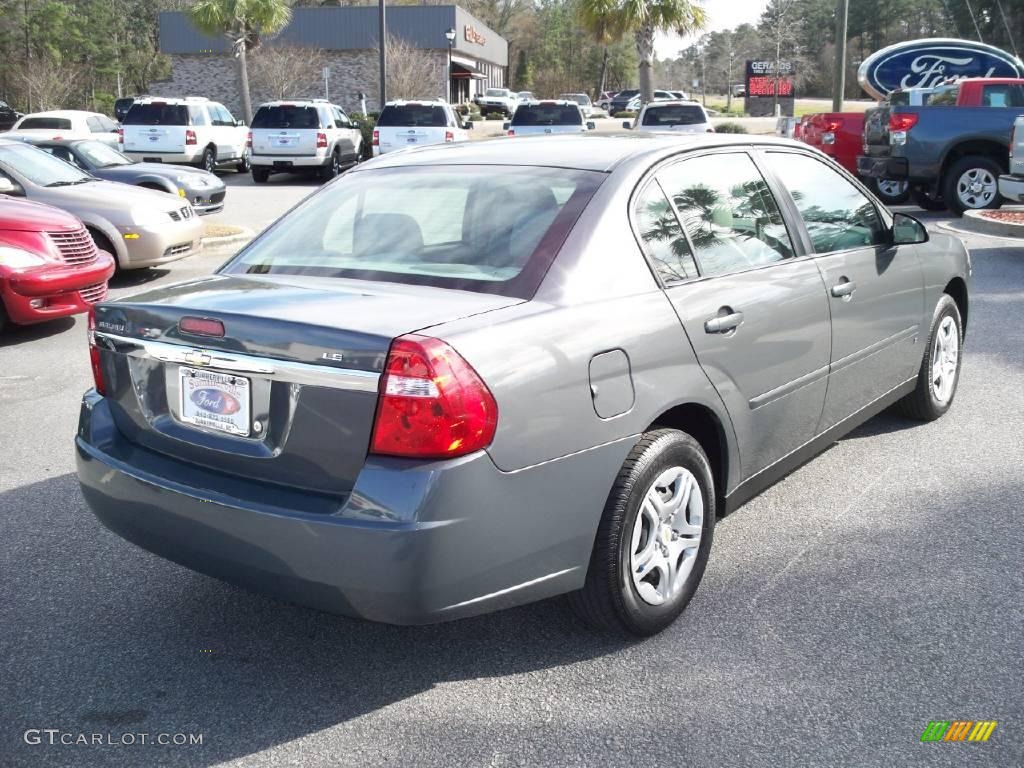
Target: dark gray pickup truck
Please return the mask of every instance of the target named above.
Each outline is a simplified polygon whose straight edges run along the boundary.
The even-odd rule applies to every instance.
[[[867,112],[865,118],[863,155],[858,157],[858,172],[866,178],[908,180],[914,201],[923,208],[934,211],[948,208],[958,216],[968,209],[998,208],[1003,202],[998,190],[998,176],[1007,172],[1010,136],[1016,116],[1024,113],[1024,86],[1006,82],[965,81],[950,96],[956,105],[898,106],[883,105]],[[977,101],[972,98],[977,89]]]

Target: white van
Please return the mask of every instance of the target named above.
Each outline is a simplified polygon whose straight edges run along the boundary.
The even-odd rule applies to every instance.
[[[252,175],[255,182],[262,183],[267,181],[272,172],[315,172],[323,180],[329,180],[358,162],[361,152],[362,134],[358,124],[352,122],[340,107],[322,99],[295,99],[262,103],[254,114],[250,134]]]
[[[135,101],[122,122],[121,140],[124,154],[145,162],[163,162],[196,165],[210,172],[223,165],[234,165],[241,172],[249,171],[249,154],[246,144],[248,130],[240,120],[236,120],[223,105],[201,97],[171,98],[147,97]]]
[[[439,99],[422,99],[418,100],[399,100],[387,102],[378,119],[373,134],[373,156],[400,149],[468,140],[468,129],[472,128],[472,122],[463,122],[448,103]]]

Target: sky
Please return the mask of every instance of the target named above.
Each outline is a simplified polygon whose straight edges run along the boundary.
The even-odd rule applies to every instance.
[[[704,0],[704,4],[709,16],[709,23],[706,31],[719,31],[733,28],[742,23],[756,23],[767,5],[769,0]],[[659,34],[656,39],[655,48],[658,59],[675,58],[681,50],[693,42],[697,35],[685,39],[674,34]]]

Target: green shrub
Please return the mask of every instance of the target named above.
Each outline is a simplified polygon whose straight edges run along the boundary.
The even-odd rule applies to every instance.
[[[728,123],[723,123],[715,127],[715,132],[720,133],[744,134],[748,133],[746,127],[737,123],[727,122]]]
[[[629,110],[623,110],[618,112],[614,113],[613,118],[629,119],[636,118],[638,112]]]
[[[363,114],[356,112],[349,115],[350,119],[359,123],[362,136],[361,152],[364,159],[372,159],[372,136],[376,123],[378,113]]]
[[[468,119],[472,122],[482,121],[484,118],[478,113],[471,113]]]
[[[503,114],[491,112],[492,113],[488,113],[485,119],[488,120],[495,120],[504,121],[508,119]]]

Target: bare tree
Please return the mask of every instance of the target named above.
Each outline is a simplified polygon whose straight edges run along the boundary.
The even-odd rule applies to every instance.
[[[388,36],[386,51],[388,64],[387,73],[387,90],[389,98],[400,99],[423,97],[436,97],[447,98],[444,86],[444,75],[445,65],[439,58],[428,51],[415,47],[403,38]]]
[[[306,46],[282,45],[264,45],[257,49],[252,57],[253,78],[255,89],[262,96],[269,99],[279,99],[309,97],[314,97],[322,93],[323,85],[321,81],[323,67],[327,66],[328,58],[323,50]]]
[[[19,82],[24,101],[31,104],[36,111],[43,111],[68,107],[69,103],[78,101],[75,97],[80,95],[84,82],[84,71],[82,66],[71,62],[63,62],[50,54],[34,58],[20,66],[15,73],[15,81]]]

